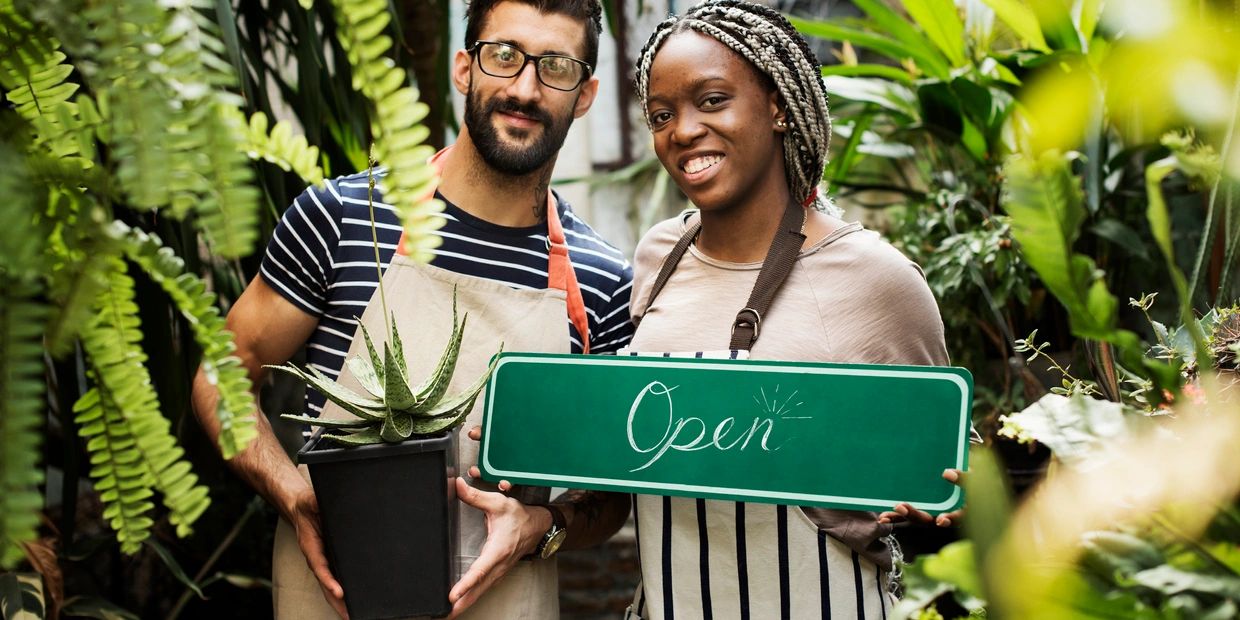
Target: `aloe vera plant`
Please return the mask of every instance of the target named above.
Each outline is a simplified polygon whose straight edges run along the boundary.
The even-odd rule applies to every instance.
[[[346,363],[367,394],[360,394],[337,383],[309,365],[304,370],[292,365],[275,365],[267,367],[294,375],[354,416],[354,419],[330,420],[284,413],[283,418],[329,429],[323,436],[350,446],[402,441],[415,436],[433,435],[454,427],[463,422],[495,367],[495,358],[483,374],[462,392],[448,397],[447,391],[456,367],[468,314],[458,321],[455,290],[453,296],[453,328],[447,344],[435,368],[427,378],[416,386],[411,384],[403,351],[403,344],[393,316],[389,322],[390,332],[381,357],[365,326],[359,322],[369,356],[349,358]]]

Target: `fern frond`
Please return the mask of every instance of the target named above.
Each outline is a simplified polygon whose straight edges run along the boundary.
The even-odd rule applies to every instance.
[[[49,297],[52,301],[52,313],[46,333],[47,346],[53,356],[61,355],[69,349],[80,332],[92,318],[95,301],[107,283],[108,257],[118,256],[119,250],[95,220],[103,216],[91,196],[77,189],[50,189],[48,201],[50,217],[59,223],[58,232],[49,239]]]
[[[225,113],[241,130],[239,137],[239,146],[252,160],[262,159],[278,166],[285,171],[291,171],[297,174],[308,183],[318,185],[324,181],[323,170],[318,166],[319,156],[319,148],[309,145],[305,137],[294,133],[291,123],[287,121],[278,121],[269,131],[267,116],[262,112],[255,112],[246,123],[241,110],[229,109]]]
[[[168,20],[164,11],[155,0],[134,0],[123,2],[90,3],[84,7],[83,16],[90,25],[92,41],[75,55],[91,61],[83,64],[88,79],[96,92],[106,96],[110,112],[107,119],[113,161],[117,162],[116,177],[132,206],[153,209],[169,204],[172,190],[180,183],[175,166],[178,162],[173,156],[180,125],[178,107],[182,102],[165,85],[164,76],[155,72],[166,68],[159,51],[166,50],[160,36]]]
[[[14,104],[20,117],[33,129],[34,141],[42,150],[62,159],[80,172],[92,168],[95,152],[92,130],[79,114],[77,101],[70,101],[80,85],[67,81],[75,69],[60,50],[60,44],[48,30],[18,15],[11,3],[0,3],[0,86],[4,89],[6,98]]]
[[[42,396],[44,392],[42,334],[47,312],[46,305],[36,300],[38,289],[32,281],[23,282],[0,275],[0,285],[5,289],[0,298],[0,570],[12,568],[23,556],[19,543],[36,538],[42,499],[38,486],[43,480],[42,470],[38,466],[40,456],[44,410]]]
[[[171,298],[190,326],[196,341],[202,349],[201,367],[210,381],[215,384],[219,392],[215,414],[220,424],[219,444],[224,458],[229,459],[244,450],[251,440],[258,435],[253,413],[256,408],[247,371],[235,353],[233,334],[225,329],[225,322],[215,304],[215,295],[207,291],[202,279],[185,271],[184,262],[154,236],[117,222],[113,224],[114,235],[122,241],[126,256],[145,271]]]
[[[149,492],[152,487],[163,495],[163,504],[170,510],[169,519],[180,536],[189,535],[192,524],[210,504],[205,486],[199,485],[171,431],[169,421],[161,414],[157,397],[145,364],[147,358],[140,345],[141,334],[133,290],[133,282],[126,272],[126,265],[120,258],[108,258],[108,284],[99,296],[96,307],[98,314],[82,331],[82,343],[96,373],[99,401],[106,411],[113,404],[118,412],[117,422],[108,417],[106,424],[108,436],[112,436],[112,426],[123,426],[125,433],[132,435],[133,451],[114,461],[116,465],[132,465],[145,468],[150,484],[135,486]],[[103,440],[95,442],[97,448],[122,449],[130,444],[115,445]],[[143,494],[137,490],[119,487],[120,495],[112,499],[126,500],[124,491],[131,490],[133,498]],[[97,450],[91,450],[94,460]]]
[[[194,205],[198,218],[198,227],[210,241],[213,251],[226,259],[248,255],[252,250],[258,235],[258,212],[260,192],[253,182],[253,171],[244,153],[239,150],[235,139],[242,126],[227,115],[234,109],[223,103],[213,103],[206,112],[207,122],[202,123],[196,135],[202,140],[193,151],[206,154],[207,164],[202,172],[205,181],[204,190]]]
[[[384,0],[333,0],[337,25],[337,36],[352,65],[353,84],[374,106],[371,129],[378,160],[388,169],[381,188],[386,201],[394,205],[401,218],[405,233],[405,252],[415,260],[430,261],[430,252],[439,242],[439,237],[431,233],[443,224],[443,219],[434,216],[442,211],[443,205],[432,198],[437,174],[427,162],[434,149],[425,143],[430,131],[420,123],[428,113],[428,107],[419,101],[417,88],[405,85],[405,74],[385,55],[393,43],[389,36],[381,34],[389,22],[388,3]]]
[[[130,425],[114,399],[101,397],[99,388],[95,388],[85,393],[74,405],[75,421],[79,426],[79,434],[86,439],[91,465],[90,473],[104,507],[103,517],[116,533],[123,552],[131,554],[141,548],[142,541],[149,537],[153,521],[148,515],[153,508],[152,495],[153,479],[136,448],[137,443]],[[94,372],[89,374],[94,379],[98,379]]]

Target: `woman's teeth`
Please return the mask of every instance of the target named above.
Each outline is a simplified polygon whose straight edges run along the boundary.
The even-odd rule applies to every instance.
[[[723,156],[717,155],[712,155],[695,158],[689,161],[683,166],[683,170],[687,173],[692,174],[700,172],[722,161]]]

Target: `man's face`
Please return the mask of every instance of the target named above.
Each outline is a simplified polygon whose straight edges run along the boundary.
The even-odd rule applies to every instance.
[[[557,90],[540,83],[534,62],[528,63],[513,77],[494,77],[483,72],[475,59],[466,52],[458,52],[453,76],[458,89],[466,94],[465,124],[474,144],[485,161],[499,172],[510,175],[524,175],[539,169],[554,158],[564,141],[573,119],[586,113],[597,91],[597,79],[591,78],[572,91]],[[494,7],[485,18],[479,39],[504,43],[534,55],[554,54],[582,58],[586,24],[564,15],[541,13],[533,7],[517,2],[502,2]]]

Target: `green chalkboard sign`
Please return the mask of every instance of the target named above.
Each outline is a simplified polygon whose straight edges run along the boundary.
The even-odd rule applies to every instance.
[[[886,510],[903,501],[930,512],[950,511],[963,504],[962,490],[940,478],[944,468],[967,469],[973,378],[962,368],[776,362],[645,357],[624,357],[505,353],[500,356],[486,395],[479,465],[485,479],[523,484],[867,510]]]

